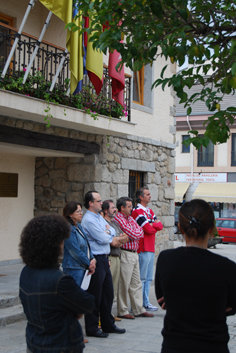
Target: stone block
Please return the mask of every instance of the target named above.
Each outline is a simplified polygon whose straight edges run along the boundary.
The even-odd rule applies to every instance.
[[[45,164],[49,169],[53,169],[54,168],[54,164],[55,158],[50,158],[48,157],[43,159]]]
[[[67,164],[67,158],[58,157],[60,158],[56,158],[55,161],[55,169],[62,169],[66,168]]]
[[[157,201],[158,199],[158,189],[157,185],[153,184],[148,184],[149,190],[151,194],[151,197],[152,201]]]
[[[35,185],[41,186],[44,187],[49,187],[51,184],[51,180],[48,175],[46,175],[39,178],[36,178],[35,181]]]
[[[82,191],[84,187],[84,185],[83,184],[74,182],[75,183],[70,183],[71,187],[71,190],[74,191]]]
[[[71,185],[64,180],[66,179],[60,178],[56,178],[58,179],[53,179],[52,182],[51,186],[53,190],[62,192],[66,192],[69,188],[70,186]]]
[[[36,169],[36,176],[39,177],[40,177],[47,174],[48,172],[48,168],[44,165],[42,165],[42,166]]]
[[[81,202],[83,205],[83,194],[80,190],[80,192],[73,192],[75,191],[66,193],[66,202],[74,201],[77,202]]]
[[[162,216],[162,220],[164,228],[167,227],[173,227],[174,225],[174,216]]]
[[[108,170],[112,173],[117,169],[117,165],[114,163],[108,163]]]
[[[95,190],[98,191],[101,196],[101,199],[104,200],[109,199],[111,197],[110,192],[110,183],[94,183]]]
[[[51,179],[64,178],[66,177],[66,173],[65,169],[59,169],[57,170],[53,170],[49,171],[49,176]]]
[[[166,199],[170,200],[174,200],[175,196],[175,193],[173,188],[166,188],[164,192],[164,195]]]
[[[169,158],[169,161],[167,169],[168,173],[175,173],[175,159],[173,158]]]
[[[94,177],[94,168],[90,165],[73,164],[68,167],[67,172],[68,179],[69,181],[73,181],[82,182],[82,181],[87,182],[93,181]]]
[[[65,201],[62,199],[52,199],[51,203],[51,207],[55,207],[55,208],[59,207],[63,208],[65,205]]]
[[[155,172],[155,164],[154,162],[150,162],[128,158],[123,158],[122,157],[121,162],[122,169],[134,170],[138,171],[147,172]]]
[[[122,169],[120,169],[113,172],[115,173],[112,173],[112,182],[118,184],[124,183],[129,181],[124,178],[124,173]]]
[[[128,196],[128,184],[118,184],[117,189],[117,198],[124,196]]]
[[[111,182],[112,178],[112,176],[106,165],[102,164],[97,164],[95,168],[95,181],[97,182],[99,181],[104,182]]]

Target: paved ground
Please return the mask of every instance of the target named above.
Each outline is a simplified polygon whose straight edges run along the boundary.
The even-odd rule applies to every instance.
[[[137,318],[134,320],[123,320],[117,324],[119,327],[126,328],[127,332],[122,335],[110,334],[108,338],[102,339],[89,337],[89,343],[86,344],[85,353],[121,353],[121,351],[124,353],[159,353],[162,341],[161,330],[163,323],[164,312],[160,308],[153,318]],[[24,334],[26,322],[20,321],[2,328],[0,328],[0,353],[25,353],[25,339]],[[19,265],[0,266],[0,274],[6,274],[6,276],[0,276],[0,296],[11,294],[18,292],[18,280],[20,271],[22,266],[18,264]],[[236,245],[219,244],[216,249],[210,250],[227,257],[236,262]],[[229,348],[231,353],[236,353],[236,315],[228,318],[229,330],[231,338]],[[151,290],[151,303],[155,303],[154,289],[152,285]],[[175,246],[184,244],[176,241]]]

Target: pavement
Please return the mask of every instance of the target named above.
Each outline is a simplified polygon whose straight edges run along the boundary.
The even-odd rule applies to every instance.
[[[88,337],[89,342],[86,345],[84,353],[120,353],[122,349],[122,353],[155,353],[160,352],[162,340],[161,332],[165,312],[160,308],[154,314],[154,318],[135,318],[135,320],[123,320],[117,323],[118,327],[126,329],[126,333],[121,335],[117,334],[110,334],[108,338],[98,338]],[[0,353],[26,353],[25,334],[26,319],[23,319],[21,308],[21,316],[17,311],[21,307],[18,300],[18,287],[19,275],[23,266],[21,263],[2,265],[0,264]],[[209,250],[227,257],[236,262],[236,245],[226,244],[218,244],[215,249]],[[236,353],[236,315],[227,318],[230,336],[229,349],[231,353]],[[150,300],[152,304],[156,303],[154,291],[154,287],[152,284],[150,292]],[[175,247],[184,245],[184,242],[175,242]],[[116,313],[116,303],[113,307],[114,316]],[[3,318],[3,312],[5,309],[6,315],[8,319]],[[12,321],[8,321],[9,317],[13,317]],[[82,326],[84,326],[84,321],[81,319]]]

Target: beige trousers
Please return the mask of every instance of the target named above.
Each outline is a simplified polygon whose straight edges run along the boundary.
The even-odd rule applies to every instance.
[[[113,256],[109,256],[110,265],[110,269],[112,277],[114,293],[114,301],[118,300],[117,299],[118,292],[118,288],[120,273],[120,259],[117,255],[117,257]]]
[[[122,250],[121,249],[120,270],[120,275],[118,291],[117,309],[119,317],[124,315],[129,314],[129,298],[130,300],[131,307],[134,315],[139,315],[146,311],[143,306],[142,284],[140,279],[139,260],[138,255],[139,254]]]

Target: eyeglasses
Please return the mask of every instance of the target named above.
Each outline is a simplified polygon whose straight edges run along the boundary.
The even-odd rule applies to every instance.
[[[79,211],[76,213],[80,214],[83,214],[83,211]]]

